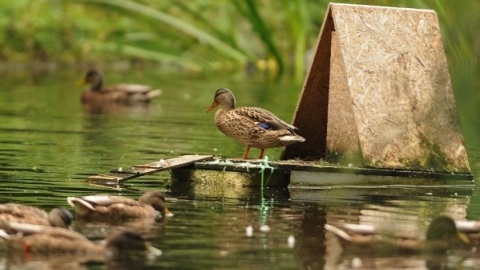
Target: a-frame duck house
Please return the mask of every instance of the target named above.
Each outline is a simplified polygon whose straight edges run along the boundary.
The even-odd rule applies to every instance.
[[[456,107],[439,25],[436,13],[430,10],[337,4],[329,4],[319,37],[315,55],[298,103],[293,122],[307,142],[287,146],[281,159],[324,160],[339,164],[365,168],[438,173],[471,175]]]

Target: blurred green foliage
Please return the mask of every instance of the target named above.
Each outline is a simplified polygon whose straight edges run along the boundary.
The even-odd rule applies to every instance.
[[[70,64],[124,61],[137,63],[154,62],[172,68],[195,71],[233,70],[251,67],[270,70],[274,73],[287,73],[296,74],[297,78],[303,78],[309,49],[314,48],[328,2],[324,0],[187,0],[167,1],[145,0],[5,0],[0,2],[0,56],[4,63],[54,62]],[[435,0],[371,0],[355,1],[342,1],[352,3],[434,9],[438,13],[448,57],[456,64],[477,66],[480,53],[480,42],[478,38],[480,4],[475,1]]]

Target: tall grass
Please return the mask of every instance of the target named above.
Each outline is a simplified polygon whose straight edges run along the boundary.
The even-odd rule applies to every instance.
[[[246,63],[246,55],[231,46],[230,44],[226,43],[212,35],[196,27],[192,24],[187,23],[171,15],[143,4],[125,0],[81,0],[84,2],[89,2],[108,5],[119,8],[131,13],[136,13],[142,16],[153,19],[177,30],[185,34],[194,38],[203,44],[210,46],[214,49],[235,61],[242,63]]]

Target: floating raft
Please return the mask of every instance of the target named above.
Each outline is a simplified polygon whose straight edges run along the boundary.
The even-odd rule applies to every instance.
[[[271,186],[297,188],[309,188],[320,187],[324,188],[354,186],[377,186],[400,185],[438,185],[473,186],[473,176],[468,173],[444,173],[429,171],[419,171],[392,169],[362,168],[335,165],[319,161],[312,162],[308,161],[294,160],[275,161],[269,162],[261,160],[215,159],[195,162],[189,166],[179,167],[172,170],[172,177],[179,180],[192,181],[199,184],[207,185],[256,186]]]
[[[204,186],[241,187],[253,187],[257,186],[301,188],[324,188],[358,186],[421,185],[440,185],[473,186],[473,176],[468,173],[448,173],[391,169],[365,168],[347,167],[316,161],[289,160],[285,161],[227,159],[216,158],[212,155],[185,155],[174,158],[157,161],[150,163],[132,166],[131,170],[115,169],[106,174],[90,176],[87,180],[93,184],[109,185],[116,186],[128,180],[169,170],[174,181],[186,182]]]

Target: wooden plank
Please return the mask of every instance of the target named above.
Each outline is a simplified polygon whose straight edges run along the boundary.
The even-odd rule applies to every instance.
[[[213,159],[213,155],[185,155],[179,157],[163,160],[163,159],[158,161],[145,164],[134,165],[131,170],[127,170],[119,169],[113,170],[108,174],[97,175],[88,177],[88,181],[92,183],[99,184],[103,183],[106,184],[117,184],[124,181],[146,175],[177,168],[187,166],[199,161],[204,161]]]

